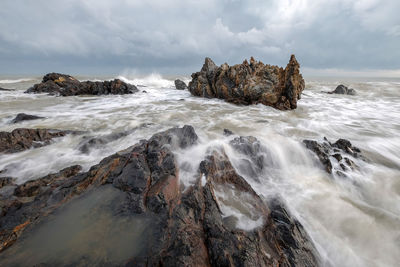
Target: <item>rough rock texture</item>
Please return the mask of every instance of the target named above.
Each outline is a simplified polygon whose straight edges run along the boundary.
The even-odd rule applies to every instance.
[[[71,76],[63,74],[55,73],[49,73],[44,76],[42,81],[40,84],[36,84],[32,87],[28,89],[25,93],[46,93],[64,96],[83,95],[96,95],[119,94],[131,94],[139,91],[134,85],[128,84],[118,79],[112,80],[113,81],[95,82],[89,81],[81,82]]]
[[[19,128],[9,132],[0,132],[0,153],[14,153],[23,151],[32,148],[36,148],[48,145],[50,144],[53,138],[62,137],[67,134],[76,133],[71,131],[67,131],[44,129],[35,129]]]
[[[206,58],[203,66],[200,72],[192,73],[192,80],[189,84],[189,90],[193,95],[211,98],[220,98],[232,103],[247,105],[261,103],[282,110],[296,109],[297,105],[297,101],[300,97],[305,85],[304,79],[300,73],[300,66],[293,54],[288,64],[285,69],[276,66],[266,65],[251,58],[250,63],[246,60],[241,64],[230,66],[225,63],[218,68],[210,58]]]
[[[148,234],[146,249],[123,264],[127,266],[318,266],[317,253],[300,223],[289,215],[282,202],[276,199],[266,202],[260,198],[244,178],[238,175],[223,150],[215,150],[200,164],[197,182],[183,192],[179,180],[179,169],[173,153],[174,148],[185,149],[197,143],[198,138],[191,125],[182,128],[175,128],[156,134],[148,140],[144,140],[129,148],[104,159],[85,173],[79,173],[80,167],[74,166],[43,178],[20,185],[9,185],[0,189],[0,202],[2,215],[0,219],[0,251],[11,247],[23,233],[33,231],[43,218],[75,196],[95,191],[103,186],[114,186],[125,200],[117,202],[119,206],[115,207],[117,214],[138,214],[154,218],[152,224],[152,235]],[[248,232],[237,228],[235,217],[223,215],[223,205],[231,205],[218,195],[225,190],[232,190],[245,196],[247,206],[255,218],[263,222],[261,226]],[[248,139],[244,138],[240,141],[244,148]],[[91,262],[84,261],[72,263],[84,265]],[[249,146],[253,147],[256,141],[252,139]],[[65,265],[69,262],[61,262],[57,265]]]
[[[179,79],[177,79],[174,81],[176,89],[180,90],[184,90],[188,88],[186,84],[186,83]]]
[[[31,120],[41,119],[45,117],[35,116],[37,115],[31,115],[23,113],[20,113],[10,122],[14,124],[17,123],[18,123],[22,121]]]
[[[340,94],[355,95],[356,93],[355,89],[349,88],[343,85],[338,85],[340,86],[337,86],[335,90],[331,92],[327,92],[330,94]]]
[[[348,140],[344,139],[340,139],[333,143],[329,142],[325,137],[323,142],[318,142],[314,140],[303,140],[303,142],[307,148],[314,152],[328,173],[333,173],[335,168],[332,166],[336,165],[341,168],[335,170],[335,173],[341,176],[347,176],[342,172],[357,169],[359,168],[354,162],[351,158],[358,159],[365,161],[368,160],[361,154],[361,150],[358,148],[353,146]],[[332,162],[336,163],[338,164],[332,164]]]

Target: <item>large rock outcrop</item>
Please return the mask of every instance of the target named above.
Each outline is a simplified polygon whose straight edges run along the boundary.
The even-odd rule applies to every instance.
[[[9,132],[0,132],[0,153],[14,153],[23,151],[32,148],[36,148],[44,146],[49,145],[54,138],[61,137],[71,133],[75,134],[79,132],[47,129],[37,129],[19,128]]]
[[[55,73],[49,73],[44,76],[42,82],[28,89],[25,93],[48,93],[54,95],[66,96],[81,95],[97,95],[120,94],[131,94],[139,91],[134,85],[128,84],[118,79],[115,79],[111,81],[95,82],[89,81],[81,82],[71,76],[63,74]]]
[[[0,190],[0,203],[1,207],[0,228],[0,261],[9,266],[25,263],[29,259],[30,264],[45,266],[69,265],[136,266],[317,266],[319,262],[317,253],[307,234],[299,222],[289,214],[284,205],[279,199],[263,200],[235,170],[222,148],[216,148],[201,162],[195,183],[184,191],[179,182],[179,168],[172,150],[189,148],[197,143],[198,138],[192,126],[186,126],[182,128],[175,128],[156,134],[148,140],[144,140],[129,148],[104,159],[87,172],[79,173],[81,167],[73,166],[40,179],[17,185],[10,181]],[[117,195],[117,201],[107,202],[107,207],[112,210],[112,219],[108,216],[105,220],[117,220],[121,218],[125,221],[131,218],[150,218],[147,230],[141,233],[140,250],[128,257],[113,261],[102,255],[65,258],[65,255],[46,255],[42,257],[32,257],[24,246],[18,246],[31,237],[50,213],[53,220],[61,214],[56,212],[66,203],[71,203],[93,193],[101,193],[102,188],[112,188],[112,192]],[[228,205],[236,206],[251,220],[259,222],[259,226],[244,230],[238,227],[238,218],[226,213]],[[256,153],[256,138],[243,138],[232,142],[233,147],[250,153]],[[225,199],[224,192],[232,192],[236,196],[243,196],[243,201]],[[118,241],[113,236],[111,248],[117,251],[125,249],[116,245]],[[137,230],[133,225],[122,234],[128,235]],[[94,205],[106,196],[99,195]],[[57,243],[67,244],[57,238]],[[45,233],[46,227],[42,226],[41,231]],[[117,230],[120,225],[114,225]]]
[[[226,63],[218,67],[210,58],[206,58],[203,66],[200,72],[192,73],[192,80],[189,84],[189,90],[193,95],[210,98],[220,98],[232,103],[248,105],[261,103],[282,110],[296,109],[297,105],[297,101],[300,97],[305,85],[304,79],[300,73],[300,66],[293,54],[288,64],[285,69],[276,66],[266,65],[251,58],[250,63],[246,60],[241,64],[230,66]]]

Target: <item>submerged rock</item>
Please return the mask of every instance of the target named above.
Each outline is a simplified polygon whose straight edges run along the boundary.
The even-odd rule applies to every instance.
[[[15,91],[15,89],[9,89],[1,88],[0,86],[0,91]]]
[[[177,79],[174,81],[176,89],[180,90],[184,90],[188,88],[186,84],[186,83],[179,79]]]
[[[319,262],[318,254],[301,224],[287,212],[284,204],[278,199],[268,201],[261,199],[244,178],[237,174],[225,152],[221,149],[214,150],[201,162],[195,184],[183,191],[179,181],[179,168],[172,150],[189,148],[197,143],[198,138],[192,126],[185,126],[181,128],[175,128],[156,134],[148,140],[144,140],[133,146],[104,159],[87,172],[79,173],[80,167],[74,166],[57,173],[16,186],[11,195],[1,195],[0,201],[2,214],[0,218],[0,251],[7,249],[0,254],[0,259],[13,263],[26,262],[24,257],[26,250],[18,251],[18,241],[23,233],[28,239],[49,213],[57,217],[56,210],[76,196],[102,192],[101,188],[112,186],[118,200],[111,203],[113,211],[111,221],[138,215],[152,219],[151,232],[146,232],[140,252],[116,262],[108,262],[106,257],[100,256],[103,265],[158,266],[317,266]],[[65,259],[57,261],[57,255],[52,255],[56,260],[49,263],[46,255],[31,264],[82,265],[91,265],[90,257]],[[238,218],[229,213],[231,204],[243,211],[247,219],[257,225],[246,230],[239,226]],[[257,142],[249,137],[236,140],[232,145],[250,153],[257,152]],[[132,227],[125,230],[127,235],[136,230]],[[229,198],[239,196],[239,200]]]
[[[328,92],[328,94],[343,94],[352,95],[356,95],[356,91],[354,89],[350,88],[347,87],[341,84],[342,85],[337,86],[335,90],[331,92]]]
[[[48,145],[50,144],[52,139],[64,136],[71,133],[78,133],[71,131],[53,130],[49,129],[35,129],[19,128],[9,132],[0,132],[0,153],[14,153],[23,151],[32,148],[36,148]]]
[[[89,81],[81,82],[71,76],[63,74],[55,73],[49,73],[44,76],[42,81],[40,84],[36,84],[32,87],[28,89],[25,93],[48,93],[54,95],[54,94],[63,96],[84,95],[97,95],[120,94],[131,94],[139,91],[134,85],[128,84],[118,79],[115,79],[111,81],[95,82]]]
[[[246,60],[241,64],[230,66],[226,63],[218,67],[210,58],[206,58],[203,66],[200,72],[192,73],[192,80],[189,84],[189,90],[192,95],[210,98],[220,98],[232,103],[247,105],[260,103],[266,105],[282,110],[296,109],[297,105],[297,101],[300,97],[305,85],[304,79],[300,73],[300,66],[293,54],[288,64],[285,69],[276,66],[266,65],[251,58],[250,63]]]
[[[314,140],[302,140],[306,147],[315,153],[327,172],[331,174],[334,170],[332,160],[335,160],[336,165],[340,166],[341,169],[336,169],[336,174],[341,176],[345,176],[343,171],[358,169],[359,168],[349,156],[360,159],[366,161],[367,159],[361,154],[361,150],[359,148],[352,146],[351,142],[345,139],[339,139],[334,144],[330,143],[325,137],[323,142],[318,142]]]
[[[18,123],[22,121],[30,120],[43,119],[44,117],[37,116],[35,115],[31,115],[23,113],[20,113],[10,122],[14,124],[17,123]]]

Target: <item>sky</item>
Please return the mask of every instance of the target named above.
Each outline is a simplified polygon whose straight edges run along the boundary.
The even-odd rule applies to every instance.
[[[333,73],[400,76],[400,0],[394,0],[196,0],[9,0],[1,0],[0,11],[0,74],[45,73],[55,71],[73,74],[111,74],[124,72],[141,73],[189,74],[200,69],[206,57],[210,57],[218,64],[227,63],[233,65],[253,56],[264,63],[285,66],[291,54],[295,54],[304,72],[320,74]]]

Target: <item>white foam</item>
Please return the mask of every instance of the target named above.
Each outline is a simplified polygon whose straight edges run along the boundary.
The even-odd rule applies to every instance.
[[[24,82],[34,81],[36,79],[30,78],[23,78],[19,79],[8,79],[0,80],[0,84],[13,84],[17,83]]]
[[[151,87],[160,88],[170,88],[174,87],[174,81],[161,77],[163,76],[157,73],[154,73],[144,77],[126,77],[122,75],[118,76],[118,78],[127,83],[129,83],[135,85]]]

